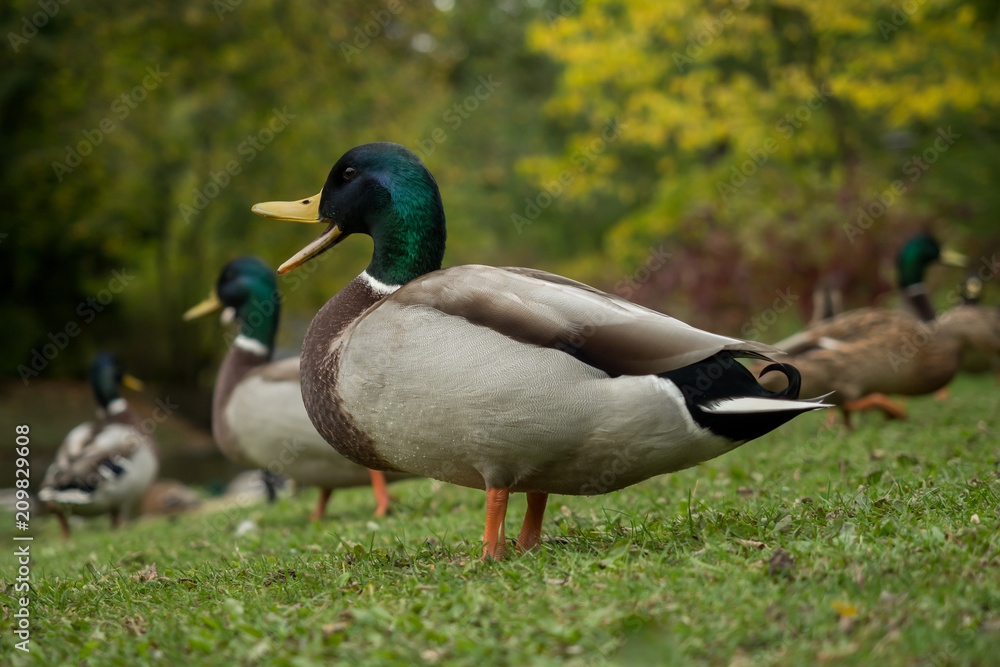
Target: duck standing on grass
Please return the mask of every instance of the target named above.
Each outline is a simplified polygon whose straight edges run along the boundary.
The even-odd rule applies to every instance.
[[[391,504],[384,473],[357,465],[341,456],[318,434],[307,416],[302,398],[298,357],[272,362],[274,343],[280,317],[280,295],[273,270],[257,257],[245,256],[233,260],[225,265],[209,298],[185,313],[184,320],[190,320],[221,309],[223,322],[238,321],[239,331],[219,370],[213,394],[212,428],[215,441],[226,456],[241,465],[277,471],[302,485],[320,487],[319,499],[309,519],[320,520],[333,489],[372,484],[376,500],[376,516],[385,516]]]
[[[927,267],[938,261],[951,266],[964,266],[965,258],[953,252],[943,251],[932,237],[920,234],[905,243],[898,255],[900,292],[904,300],[904,309],[864,308],[844,312],[775,344],[788,356],[778,357],[795,365],[800,370],[805,393],[833,393],[828,400],[840,406],[846,427],[851,428],[851,412],[877,408],[891,418],[906,418],[906,410],[886,395],[921,395],[931,393],[946,385],[957,373],[961,351],[972,342],[961,318],[947,320],[937,319],[923,282]],[[772,389],[780,389],[780,383],[770,379],[762,383]]]
[[[538,545],[548,493],[588,495],[615,491],[653,476],[686,468],[720,455],[774,429],[800,413],[824,406],[818,402],[798,401],[798,373],[790,365],[770,365],[788,378],[790,387],[778,393],[766,392],[734,357],[762,357],[774,348],[700,331],[674,319],[562,277],[536,270],[468,265],[440,270],[445,244],[445,215],[436,181],[413,152],[393,143],[374,143],[352,149],[336,162],[321,193],[302,201],[258,204],[252,210],[267,218],[328,224],[324,233],[278,270],[288,272],[357,232],[374,238],[371,265],[318,311],[303,343],[302,389],[307,411],[318,431],[345,456],[371,468],[406,471],[487,491],[483,557],[501,557],[505,548],[504,520],[510,492],[525,491],[529,508],[517,543],[523,550]]]
[[[961,304],[944,312],[939,319],[949,328],[960,328],[965,331],[968,342],[962,352],[959,371],[969,373],[980,373],[991,372],[995,374],[997,384],[1000,385],[1000,307],[980,305],[980,299],[983,283],[976,275],[966,277],[960,289]]]
[[[90,371],[90,380],[98,407],[98,421],[83,423],[71,430],[57,451],[56,458],[47,471],[38,494],[39,500],[48,504],[58,517],[63,537],[69,538],[68,513],[92,516],[110,513],[113,528],[119,527],[123,511],[127,513],[140,499],[155,479],[159,468],[159,451],[152,437],[140,429],[140,421],[125,399],[119,396],[118,389],[121,383],[135,390],[141,389],[141,383],[124,373],[116,357],[108,352],[96,355]]]

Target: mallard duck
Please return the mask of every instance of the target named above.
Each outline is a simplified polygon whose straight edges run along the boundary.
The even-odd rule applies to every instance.
[[[376,142],[351,149],[334,166],[320,195],[293,202],[273,202],[254,205],[253,212],[272,219],[329,224],[324,232],[278,270],[290,271],[356,233],[373,237],[374,251],[369,267],[328,302],[312,321],[302,347],[302,389],[307,411],[318,431],[345,456],[371,468],[407,471],[487,492],[483,558],[499,558],[505,550],[504,520],[510,492],[526,492],[528,509],[517,544],[524,550],[538,545],[548,494],[592,495],[621,489],[653,476],[686,468],[723,454],[822,404],[798,400],[798,373],[787,364],[767,367],[788,377],[787,390],[766,392],[735,357],[764,357],[774,348],[701,331],[677,320],[560,276],[532,269],[470,265],[441,269],[446,237],[444,211],[437,183],[418,157],[400,145]]]
[[[899,286],[906,305],[904,309],[863,308],[840,313],[774,345],[789,356],[783,358],[801,371],[803,392],[833,393],[828,400],[840,406],[847,426],[851,427],[850,415],[854,410],[879,409],[892,418],[905,418],[906,410],[889,399],[886,395],[921,395],[934,392],[949,382],[957,370],[960,351],[969,341],[958,321],[937,321],[923,281],[926,268],[936,260],[951,265],[964,266],[964,257],[949,251],[945,253],[931,236],[921,235],[910,239],[899,253]],[[772,389],[779,389],[781,384],[768,380],[762,383]]]
[[[972,275],[965,279],[960,289],[962,304],[944,312],[940,318],[946,327],[964,330],[969,344],[961,351],[960,372],[975,373],[993,372],[1000,385],[1000,308],[980,305],[980,297],[983,283],[978,276]]]
[[[213,394],[212,429],[217,444],[227,457],[244,466],[262,468],[283,474],[302,485],[319,487],[320,494],[310,520],[321,519],[333,489],[371,484],[376,498],[376,517],[388,513],[390,502],[384,473],[357,465],[341,456],[313,428],[301,399],[299,357],[272,362],[282,297],[277,287],[274,271],[258,257],[244,256],[226,263],[210,297],[185,313],[184,320],[190,320],[222,309],[222,322],[238,321],[239,330],[219,370]]]
[[[63,536],[69,537],[68,513],[91,516],[110,513],[112,527],[119,527],[123,512],[127,513],[154,481],[159,468],[159,451],[153,438],[142,429],[140,421],[125,399],[119,395],[119,386],[123,383],[130,388],[141,389],[141,383],[124,373],[117,358],[111,353],[99,353],[93,362],[90,373],[90,380],[97,404],[98,421],[83,423],[71,430],[57,451],[55,460],[48,469],[38,494],[39,500],[48,504],[58,518]]]

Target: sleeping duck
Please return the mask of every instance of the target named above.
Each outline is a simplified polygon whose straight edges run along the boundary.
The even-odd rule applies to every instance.
[[[899,284],[904,303],[904,309],[865,308],[842,312],[774,345],[789,356],[779,358],[795,365],[801,371],[803,392],[833,393],[828,401],[840,406],[847,427],[851,428],[851,412],[877,408],[893,419],[906,417],[905,409],[889,399],[887,395],[921,395],[934,392],[948,383],[957,372],[961,350],[971,342],[962,318],[938,320],[923,283],[927,267],[936,262],[957,266],[965,265],[963,256],[942,249],[931,236],[921,235],[908,240],[898,255]],[[772,389],[780,389],[780,383],[769,379],[762,383]]]
[[[279,472],[302,485],[319,487],[321,493],[309,519],[321,519],[333,489],[371,484],[375,494],[377,517],[388,513],[390,502],[384,473],[357,465],[341,456],[314,429],[306,413],[300,388],[299,357],[272,361],[280,313],[281,294],[277,288],[274,271],[259,258],[246,256],[232,260],[224,266],[210,297],[184,314],[184,320],[190,320],[221,309],[223,322],[238,321],[239,331],[219,370],[213,394],[212,427],[215,440],[225,455],[241,465]]]
[[[123,384],[136,390],[141,389],[141,383],[124,374],[116,357],[108,352],[96,355],[90,371],[90,381],[98,407],[97,411],[98,421],[81,424],[70,431],[57,451],[55,460],[48,469],[38,494],[39,500],[48,504],[58,518],[63,536],[69,538],[68,513],[91,516],[110,513],[112,527],[119,527],[123,513],[128,513],[155,480],[159,465],[159,452],[154,439],[140,428],[140,421],[125,399],[119,396],[119,385]]]
[[[279,269],[281,274],[301,265],[353,234],[368,234],[375,243],[369,267],[329,301],[314,318],[303,343],[302,389],[307,411],[318,431],[345,456],[370,468],[406,471],[487,492],[483,558],[499,558],[505,551],[504,521],[510,492],[526,492],[529,507],[517,543],[524,550],[538,544],[548,494],[590,495],[615,491],[659,474],[680,470],[721,455],[822,404],[798,399],[798,374],[792,366],[775,364],[764,370],[781,372],[790,384],[782,393],[764,390],[736,357],[762,358],[774,348],[701,331],[672,318],[560,276],[538,270],[471,265],[440,269],[445,246],[445,216],[437,184],[422,162],[408,149],[392,143],[373,143],[351,149],[335,164],[320,194],[300,201],[257,204],[252,211],[270,219],[325,223],[327,230]]]

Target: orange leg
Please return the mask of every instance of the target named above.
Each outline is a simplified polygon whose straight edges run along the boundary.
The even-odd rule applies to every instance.
[[[534,493],[530,492],[526,494],[528,506],[522,528],[517,543],[519,548],[526,551],[540,544],[542,523],[548,497],[547,493]]]
[[[117,510],[112,510],[110,516],[111,514],[111,529],[118,529],[121,525],[121,513]]]
[[[843,405],[845,413],[849,411],[856,411],[872,409],[877,409],[882,410],[889,419],[904,419],[908,416],[905,407],[894,402],[884,395],[876,393],[869,395],[857,400],[848,402]]]
[[[320,488],[317,504],[309,516],[309,521],[319,521],[324,515],[326,506],[332,493],[332,489],[324,488]]]
[[[836,411],[834,408],[826,409],[826,414],[824,422],[824,427],[828,429],[833,427],[835,423],[836,419]]]
[[[489,558],[498,560],[503,557],[505,549],[505,537],[504,522],[509,496],[509,487],[502,488],[490,488],[486,490],[487,498],[486,504],[487,514],[484,536],[483,561]]]
[[[938,390],[934,395],[934,399],[939,402],[948,400],[950,395],[950,391],[949,387],[945,386]]]
[[[386,516],[389,510],[390,504],[390,497],[387,488],[387,484],[385,476],[383,472],[374,470],[369,470],[372,486],[376,501],[376,506],[375,517],[381,517]]]

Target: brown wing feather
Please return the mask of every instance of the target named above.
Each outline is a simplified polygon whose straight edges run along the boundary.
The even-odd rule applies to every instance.
[[[665,372],[686,366],[725,350],[741,355],[763,358],[776,351],[773,347],[704,332],[663,314],[636,305],[583,284],[537,270],[469,265],[434,272],[412,281],[387,298],[403,306],[429,307],[491,329],[524,343],[561,349],[585,357],[589,363],[611,374],[639,375]]]
[[[890,329],[910,328],[918,322],[915,318],[903,312],[885,309],[865,308],[846,312],[831,319],[823,321],[807,329],[781,341],[773,345],[787,354],[796,355],[815,347],[822,347],[825,340],[847,343],[866,339],[878,332]]]

